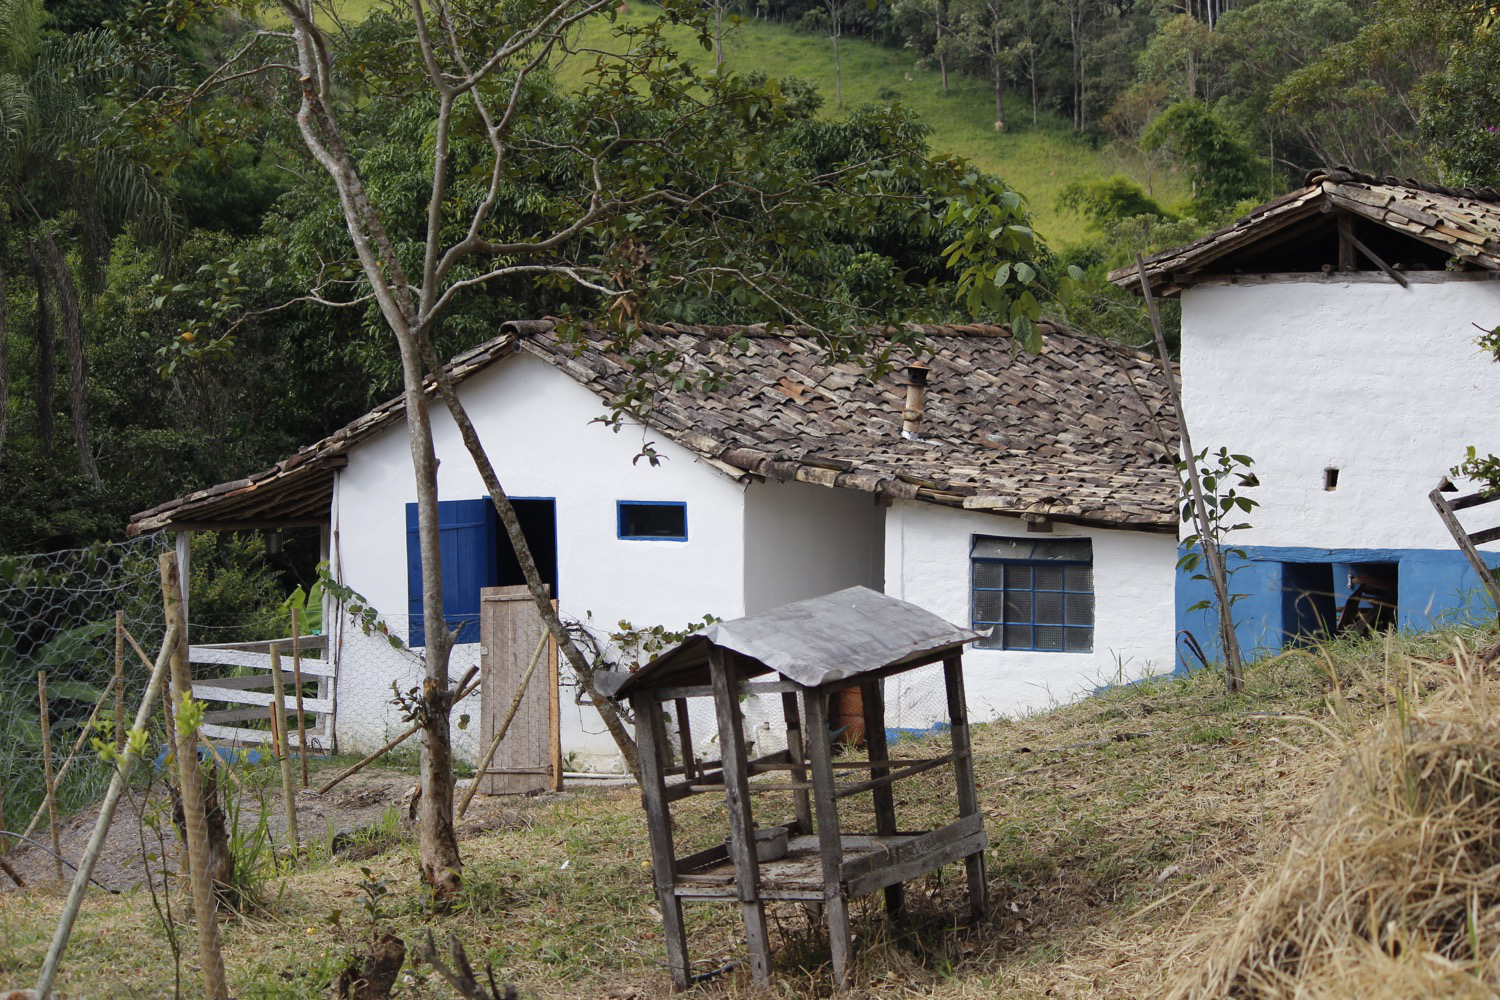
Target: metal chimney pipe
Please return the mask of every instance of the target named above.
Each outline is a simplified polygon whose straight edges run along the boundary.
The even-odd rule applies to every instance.
[[[905,404],[902,414],[902,438],[909,440],[921,440],[920,436],[925,406],[925,398],[930,368],[919,362],[914,362],[905,368],[907,376]]]

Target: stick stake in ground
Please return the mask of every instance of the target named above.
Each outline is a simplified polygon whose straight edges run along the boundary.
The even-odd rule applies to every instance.
[[[550,635],[544,633],[520,681],[506,713],[477,767],[473,781],[467,790],[457,810],[457,818],[463,818],[480,785],[483,776],[516,714],[538,663],[543,653],[549,646]]]
[[[285,722],[286,711],[283,672],[281,667],[279,646],[271,645],[270,658],[273,683],[273,716],[280,724],[273,729],[278,735],[276,740],[280,753],[280,766],[282,778],[286,836],[294,853],[300,848],[300,839],[298,835],[296,809],[296,788],[293,777],[290,746],[290,734]]]
[[[101,806],[92,835],[82,857],[38,980],[34,989],[38,1000],[47,1000],[99,854],[110,828],[117,806],[138,756],[128,746],[123,755],[117,759],[117,768]],[[169,623],[165,639],[136,715],[135,728],[144,731],[149,723],[154,701],[161,690],[172,650],[176,647],[177,625]]]
[[[307,749],[303,696],[303,680],[300,668],[300,633],[298,608],[292,607],[291,612],[293,681],[295,688],[295,699],[301,771],[301,788],[307,788],[309,783]]]
[[[45,785],[45,805],[48,816],[50,835],[57,881],[64,881],[56,806],[56,782],[52,765],[49,710],[48,706],[46,672],[40,670],[37,676],[42,749]]]
[[[61,787],[63,782],[83,744],[93,730],[94,724],[106,700],[112,692],[107,688],[100,696],[64,762],[53,780],[56,787]],[[22,834],[23,838],[31,835],[40,820],[46,806],[44,802],[35,812]]]
[[[114,741],[117,756],[123,752],[125,736],[124,654],[124,611],[116,611],[114,693],[115,697],[114,714]]]
[[[1243,683],[1243,663],[1232,618],[1225,566],[1220,548],[1213,536],[1197,465],[1197,454],[1193,449],[1188,424],[1154,298],[1141,256],[1136,254],[1138,273],[1156,344],[1178,422],[1181,448],[1187,471],[1197,531],[1219,608],[1219,631],[1225,662],[1226,689],[1231,695],[1240,691]]]
[[[184,819],[185,835],[200,962],[207,1000],[226,1000],[229,994],[221,953],[214,890],[209,870],[208,843],[204,798],[198,766],[195,732],[180,716],[176,721],[175,745]],[[174,553],[163,553],[159,559],[166,622],[176,625],[177,640],[170,657],[173,694],[184,701],[192,693],[192,683],[184,608],[182,604],[178,563]]]

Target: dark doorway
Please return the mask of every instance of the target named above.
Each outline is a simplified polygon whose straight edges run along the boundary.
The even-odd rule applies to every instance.
[[[1348,581],[1349,591],[1339,615],[1337,635],[1354,634],[1359,635],[1392,630],[1397,626],[1398,580],[1398,568],[1396,563],[1349,563]]]
[[[522,530],[530,548],[542,581],[549,585],[551,594],[555,600],[559,595],[557,567],[558,562],[555,500],[550,498],[516,499],[512,501]],[[497,524],[496,540],[497,586],[517,586],[526,584],[520,565],[503,524]]]
[[[1282,592],[1283,646],[1301,645],[1332,636],[1337,619],[1333,565],[1326,563],[1284,563]]]

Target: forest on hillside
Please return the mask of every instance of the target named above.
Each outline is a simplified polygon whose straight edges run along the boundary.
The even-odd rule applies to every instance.
[[[516,247],[508,267],[452,274],[452,300],[430,339],[444,357],[490,337],[504,318],[550,314],[629,325],[644,321],[809,322],[830,330],[901,320],[1031,321],[1046,313],[1100,335],[1140,341],[1139,303],[1102,283],[1107,268],[1208,231],[1328,162],[1461,184],[1492,184],[1500,173],[1500,56],[1495,4],[1470,0],[769,0],[673,2],[631,20],[603,4],[510,93],[506,121],[517,137],[501,180],[478,176],[488,126],[472,113],[452,119],[453,186],[445,195],[456,216],[483,204],[487,246]],[[275,5],[144,0],[0,0],[0,488],[0,554],[66,548],[121,536],[127,515],[184,492],[263,468],[397,392],[402,365],[349,239],[337,192],[299,137],[297,95]],[[942,83],[979,80],[994,97],[997,130],[1054,129],[1120,153],[1121,171],[1047,193],[1087,222],[1091,238],[1062,245],[1029,230],[1022,191],[933,147],[929,125],[898,99],[855,105],[797,78],[713,73],[713,51],[751,20],[826,40],[830,63],[860,43],[914,52]],[[410,44],[413,6],[372,4],[319,11],[347,141],[368,187],[388,210],[394,253],[418,268],[431,191],[434,95],[422,87],[421,54]],[[480,5],[474,29],[521,31],[535,4]],[[720,178],[688,200],[663,197],[685,178]],[[531,237],[562,225],[569,241],[538,249]],[[590,215],[590,195],[607,189],[612,212]],[[631,294],[600,300],[609,282],[630,282]],[[583,41],[614,34],[613,55]],[[221,558],[252,559],[256,544],[246,543]],[[1166,175],[1189,196],[1164,197]]]

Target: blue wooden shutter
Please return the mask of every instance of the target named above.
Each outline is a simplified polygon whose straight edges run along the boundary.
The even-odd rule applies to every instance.
[[[448,626],[458,632],[457,642],[477,642],[479,637],[480,589],[495,585],[498,577],[496,544],[497,520],[491,501],[487,498],[478,500],[439,501],[439,526],[444,598],[444,613]],[[417,504],[406,505],[408,573],[409,646],[425,646],[425,629]]]

